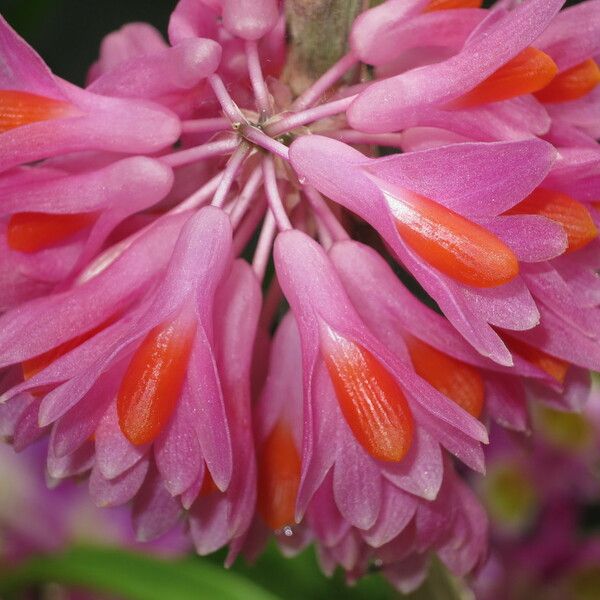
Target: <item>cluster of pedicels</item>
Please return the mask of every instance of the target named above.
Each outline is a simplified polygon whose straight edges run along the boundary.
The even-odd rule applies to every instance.
[[[346,54],[298,96],[287,86],[285,3],[274,0],[180,0],[170,19],[168,44],[149,24],[131,24],[107,36],[83,90],[53,75],[37,54],[4,21],[0,21],[0,392],[0,433],[19,450],[48,437],[47,468],[49,479],[85,478],[98,506],[130,504],[138,539],[154,540],[183,520],[200,555],[229,546],[228,564],[241,552],[252,558],[273,534],[289,554],[313,542],[326,573],[341,565],[353,580],[375,566],[403,591],[419,586],[434,553],[458,576],[478,570],[487,558],[487,519],[474,493],[455,468],[457,461],[482,473],[488,423],[527,432],[531,398],[562,411],[580,411],[590,391],[589,369],[600,369],[600,258],[595,201],[600,200],[600,69],[600,0],[561,10],[564,0],[501,0],[485,10],[479,0],[390,0],[362,13],[353,23]],[[428,306],[402,284],[397,272],[427,292]]]

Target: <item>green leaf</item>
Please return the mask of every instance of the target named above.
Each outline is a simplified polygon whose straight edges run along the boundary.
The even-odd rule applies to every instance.
[[[453,577],[437,558],[432,559],[427,579],[419,589],[406,597],[411,600],[460,600],[473,597],[464,584],[459,580]]]
[[[285,558],[275,544],[271,543],[258,559],[254,565],[249,565],[242,559],[237,561],[232,569],[287,600],[394,600],[401,597],[380,574],[369,574],[362,578],[355,585],[348,587],[342,569],[337,569],[333,577],[327,577],[321,571],[317,562],[314,547],[309,547],[293,558]],[[222,555],[209,558],[213,560],[222,560]]]
[[[277,596],[264,590],[244,577],[194,557],[176,560],[167,560],[120,549],[104,547],[75,547],[62,553],[35,557],[24,564],[0,576],[0,595],[13,593],[29,586],[50,582],[112,594],[127,600],[204,600],[276,600]]]

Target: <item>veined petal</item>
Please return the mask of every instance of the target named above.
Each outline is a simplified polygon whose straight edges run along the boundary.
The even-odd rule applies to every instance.
[[[409,352],[414,367],[417,374],[427,381],[436,389],[451,399],[476,418],[480,416],[483,408],[485,393],[483,377],[475,368],[445,354],[412,336],[408,341]]]
[[[560,224],[564,229],[567,236],[568,246],[566,252],[571,252],[581,249],[598,236],[598,231],[588,209],[581,203],[562,193],[538,187],[533,193],[520,203],[509,210],[506,214],[530,214],[543,216]]]
[[[67,341],[52,349],[42,354],[23,362],[22,365],[23,375],[25,380],[29,379],[46,368],[53,362],[90,339],[116,321],[118,315],[114,315],[96,327],[72,339]]]
[[[77,114],[76,109],[67,102],[27,92],[15,90],[0,90],[0,133],[36,122],[63,118]]]
[[[300,456],[289,427],[283,422],[279,420],[258,451],[258,509],[265,522],[274,530],[278,530],[287,525],[294,523],[295,507],[300,480],[301,468]]]
[[[141,98],[157,98],[192,88],[200,83],[202,79],[214,72],[218,65],[221,57],[221,47],[214,41],[207,39],[190,38],[173,47],[169,47],[129,58],[101,75],[89,86],[88,90],[95,93],[120,97]]]
[[[448,107],[455,100],[465,97],[465,93],[476,88],[503,68],[531,45],[544,30],[563,4],[564,0],[531,0],[520,5],[511,12],[493,11],[464,45],[462,51],[446,60],[408,71],[399,75],[373,83],[355,99],[347,112],[348,121],[354,128],[370,132],[391,132],[416,123],[409,123],[411,112],[420,111],[425,116],[429,108]],[[533,51],[535,69],[525,60],[516,72],[522,77],[510,78],[509,94],[494,86],[493,94],[477,98],[477,103],[495,101],[535,91],[540,87],[530,88],[532,72],[540,71],[547,84],[553,61]],[[528,51],[522,58],[532,58],[532,53]]]
[[[395,63],[406,51],[423,46],[425,38],[427,44],[445,48],[460,49],[470,34],[486,15],[487,11],[481,10],[465,10],[449,13],[442,11],[419,14],[410,14],[419,8],[413,0],[396,0],[387,2],[360,15],[353,24],[350,41],[354,52],[363,62],[376,66],[390,65],[395,68]],[[435,39],[431,39],[429,32],[435,30]]]
[[[542,102],[547,103],[555,103],[576,100],[586,95],[594,89],[600,82],[600,69],[595,61],[591,58],[558,74],[550,83],[540,90],[535,93],[536,98]]]
[[[405,398],[397,383],[386,369],[367,349],[356,343],[343,337],[330,329],[321,331],[321,351],[332,381],[342,413],[354,435],[367,452],[376,459],[387,461],[400,461],[407,453],[411,445],[413,433],[413,418]]]
[[[124,377],[117,398],[117,405],[120,428],[129,441],[137,446],[153,441],[169,421],[177,404],[185,379],[187,367],[196,330],[196,319],[190,307],[184,307],[175,318],[159,325],[151,330],[135,352]]]
[[[462,283],[477,287],[494,287],[511,281],[518,273],[518,261],[512,250],[493,234],[483,227],[466,219],[460,215],[423,196],[411,193],[404,193],[401,197],[383,190],[386,199],[394,219],[397,231],[403,239],[418,255],[444,274]]]

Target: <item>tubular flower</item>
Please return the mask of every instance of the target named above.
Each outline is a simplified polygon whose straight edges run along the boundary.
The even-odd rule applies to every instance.
[[[551,168],[555,150],[537,140],[505,143],[450,146],[378,159],[371,159],[337,141],[312,136],[298,139],[291,148],[292,165],[315,187],[364,219],[376,229],[402,262],[415,276],[452,322],[477,350],[502,364],[511,364],[510,354],[491,325],[514,330],[528,329],[539,323],[538,311],[519,271],[519,259],[539,261],[542,256],[552,257],[564,251],[564,232],[546,219],[507,219],[501,215],[506,209],[526,196]],[[453,182],[452,167],[458,150],[477,170],[477,183],[472,190],[458,169]],[[539,228],[539,239],[529,240],[532,226]],[[326,167],[331,161],[337,167],[332,175]],[[501,309],[516,304],[520,307],[518,311]],[[497,167],[504,175],[497,178]]]
[[[411,452],[405,459],[411,466],[401,470],[380,468],[380,478],[375,476],[362,454],[353,450],[348,425],[336,434],[344,440],[335,463],[328,470],[307,505],[305,520],[296,525],[295,513],[301,500],[301,469],[303,417],[302,348],[301,335],[294,319],[289,312],[279,326],[274,338],[268,375],[256,416],[258,431],[259,490],[258,517],[244,544],[244,552],[252,557],[265,542],[268,528],[275,530],[279,544],[287,554],[292,554],[314,538],[323,570],[330,574],[338,564],[347,571],[350,579],[355,579],[364,573],[372,560],[384,566],[384,574],[401,589],[418,586],[426,574],[429,555],[437,551],[456,573],[469,571],[485,556],[485,515],[464,484],[454,475],[450,461],[444,460],[445,452],[422,430],[413,439],[419,453]],[[445,553],[444,548],[460,529],[472,526],[477,533],[464,538],[464,543]],[[374,516],[360,515],[354,505],[364,508],[373,502],[373,496],[380,500]],[[435,480],[423,476],[423,466],[437,464]],[[402,571],[414,562],[409,574]]]
[[[315,542],[324,572],[342,566],[351,581],[377,566],[400,590],[412,590],[422,582],[434,554],[458,577],[480,571],[487,546],[486,518],[462,466],[483,474],[490,422],[519,432],[534,430],[538,411],[582,411],[590,394],[590,370],[600,370],[600,349],[598,79],[598,0],[561,11],[563,0],[503,0],[486,9],[476,0],[389,0],[357,15],[338,55],[317,73],[306,68],[315,49],[298,39],[298,16],[284,0],[180,0],[171,15],[167,41],[151,25],[133,23],[105,37],[83,90],[54,76],[35,52],[2,19],[0,31],[0,435],[20,451],[42,437],[49,480],[84,479],[97,506],[129,505],[138,539],[154,539],[182,523],[200,555],[228,546],[228,565],[240,554],[255,558],[272,536],[287,555]]]
[[[477,418],[490,418],[511,429],[523,430],[529,427],[527,404],[528,395],[548,404],[577,410],[589,393],[590,381],[588,369],[589,361],[598,360],[596,348],[581,332],[574,343],[576,348],[586,348],[587,352],[567,354],[561,351],[561,359],[543,351],[544,345],[530,345],[503,334],[508,346],[513,353],[514,364],[510,369],[499,365],[475,352],[445,319],[421,303],[404,288],[384,260],[369,248],[355,242],[345,241],[332,246],[330,255],[349,295],[363,319],[386,346],[399,355],[409,356],[417,372],[437,389]]]
[[[165,508],[165,500],[181,494],[190,506],[200,491],[197,481],[210,477],[218,490],[226,490],[232,479],[233,461],[229,425],[213,348],[213,306],[216,290],[230,266],[231,227],[227,218],[218,208],[205,208],[187,221],[175,242],[161,269],[148,255],[145,261],[136,261],[136,251],[146,251],[156,237],[140,238],[100,274],[64,293],[43,298],[20,315],[25,320],[35,318],[41,335],[25,344],[11,344],[11,327],[3,329],[11,346],[12,361],[21,361],[25,381],[4,393],[10,403],[20,403],[24,411],[14,429],[18,440],[20,425],[32,407],[37,411],[40,427],[51,427],[48,466],[50,474],[58,479],[92,467],[89,489],[98,504],[107,506],[125,503],[138,493],[138,534],[144,538],[155,537],[171,524],[168,514],[176,521],[179,512],[174,500]],[[99,294],[108,286],[115,286],[115,278],[128,273],[130,278],[97,308],[96,315],[86,312],[85,294]],[[65,322],[56,321],[58,309],[69,310],[79,303],[80,311]],[[169,251],[166,234],[155,252]],[[153,522],[153,510],[161,511],[163,521]],[[202,269],[194,268],[199,252],[203,256]],[[33,398],[31,405],[21,401],[26,392]],[[131,285],[141,285],[132,300]],[[3,318],[17,324],[9,311]],[[190,392],[201,385],[202,395]],[[57,308],[51,313],[45,312],[52,303]]]

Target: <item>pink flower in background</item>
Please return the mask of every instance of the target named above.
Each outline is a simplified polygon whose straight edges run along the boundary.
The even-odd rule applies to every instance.
[[[5,21],[0,21],[0,379],[0,433],[19,450],[48,437],[46,467],[51,480],[83,478],[97,506],[130,505],[138,539],[158,538],[182,521],[200,555],[229,545],[228,564],[241,552],[255,558],[272,534],[288,555],[314,542],[326,573],[341,565],[353,581],[375,565],[401,590],[413,590],[423,581],[434,553],[459,577],[478,571],[486,558],[487,517],[470,487],[462,465],[483,473],[490,421],[520,432],[536,429],[529,410],[581,411],[590,395],[590,370],[600,370],[600,305],[597,204],[600,199],[598,131],[598,0],[560,11],[563,0],[502,1],[485,10],[477,0],[390,0],[357,16],[349,35],[347,53],[309,80],[298,75],[293,36],[286,40],[286,1],[180,0],[170,19],[168,42],[149,24],[130,24],[106,37],[83,90],[58,79]]]

